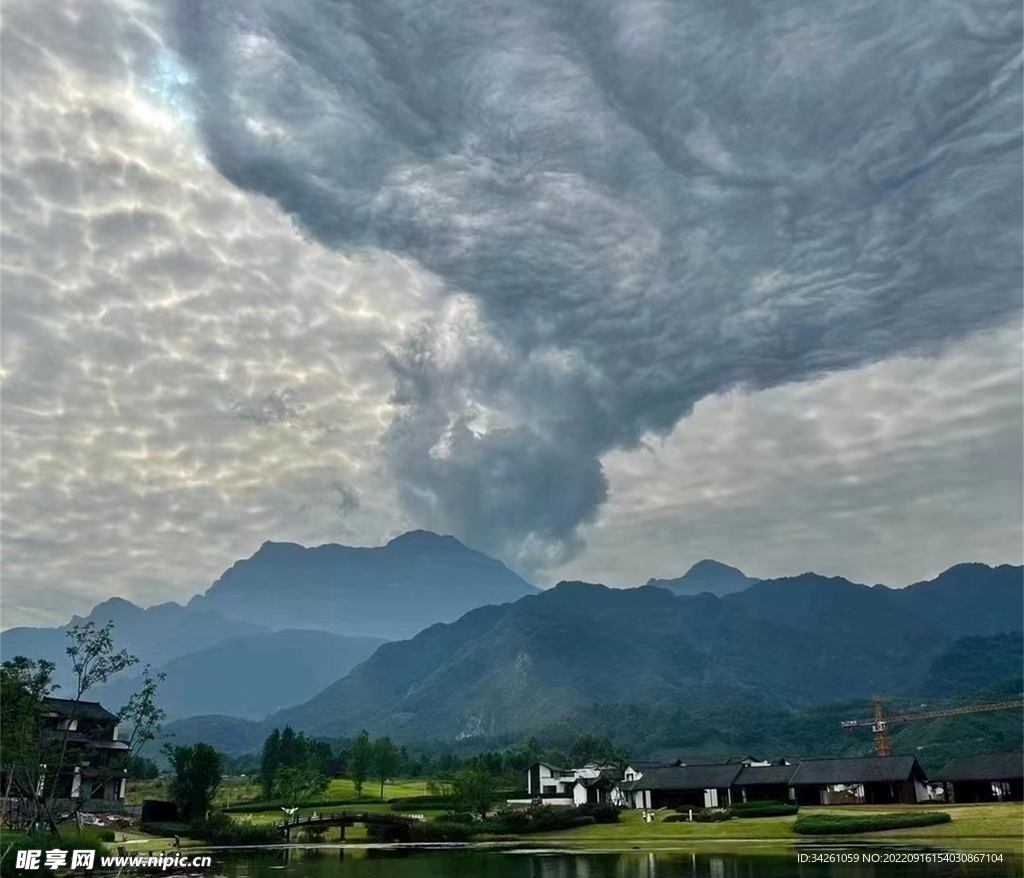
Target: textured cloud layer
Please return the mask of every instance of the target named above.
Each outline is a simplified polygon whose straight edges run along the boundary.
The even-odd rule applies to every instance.
[[[820,379],[752,394],[729,392],[702,400],[670,436],[640,452],[613,452],[603,459],[612,494],[595,525],[586,529],[588,551],[552,576],[637,586],[651,576],[671,579],[705,556],[721,560],[762,578],[811,571],[897,586],[928,578],[961,561],[1021,564],[1024,468],[1024,362],[1019,325],[993,333],[978,333],[935,359],[901,357]]]
[[[333,248],[374,247],[413,257],[461,298],[397,356],[399,414],[388,437],[388,455],[409,507],[419,519],[525,563],[546,564],[572,556],[579,524],[592,520],[608,492],[599,456],[671,429],[698,400],[731,387],[768,388],[935,346],[1018,315],[1021,302],[1021,8],[1010,0],[916,3],[864,1],[754,4],[744,0],[452,0],[438,4],[408,0],[177,0],[175,43],[192,71],[202,133],[215,165],[235,184],[271,196],[313,236]]]
[[[62,622],[116,593],[145,604],[191,596],[266,539],[374,545],[412,525],[452,532],[549,582],[569,574],[631,585],[713,555],[763,576],[813,568],[899,584],[961,559],[1020,562],[1021,519],[1019,69],[1011,57],[1020,11],[998,4],[881,5],[858,18],[790,9],[645,3],[566,5],[423,4],[400,16],[394,4],[256,7],[205,4],[196,17],[209,51],[163,16],[166,3],[125,0],[59,4],[8,0],[2,33],[1,543],[2,625]],[[936,358],[903,357],[857,366],[891,352],[942,347]]]
[[[2,447],[4,624],[63,621],[115,593],[148,604],[203,591],[232,561],[249,555],[266,539],[375,544],[409,524],[394,513],[398,502],[379,463],[379,436],[391,419],[386,400],[394,385],[381,351],[399,343],[407,326],[427,313],[430,292],[393,258],[351,260],[302,238],[272,200],[237,191],[208,164],[175,89],[182,79],[143,5],[82,4],[6,4],[2,51],[3,101]]]

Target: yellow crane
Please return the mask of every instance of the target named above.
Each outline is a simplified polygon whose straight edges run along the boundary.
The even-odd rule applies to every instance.
[[[889,717],[885,716],[882,696],[875,695],[874,700],[874,715],[871,719],[842,721],[842,728],[849,731],[862,727],[870,726],[874,736],[875,756],[890,756],[891,750],[887,727],[891,725],[923,720],[1010,709],[1021,709],[1024,705],[1024,700],[993,702],[986,702]]]

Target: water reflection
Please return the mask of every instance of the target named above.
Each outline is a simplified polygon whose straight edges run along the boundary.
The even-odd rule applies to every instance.
[[[428,851],[409,849],[378,850],[326,848],[229,855],[214,869],[217,878],[477,878],[689,878],[1024,878],[1024,857],[1004,853],[1002,863],[807,863],[799,863],[797,851],[767,855],[639,852],[608,854],[537,851],[458,850]],[[871,849],[872,854],[882,853],[879,849]]]

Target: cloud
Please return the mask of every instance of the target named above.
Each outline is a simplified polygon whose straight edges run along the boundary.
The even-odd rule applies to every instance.
[[[589,542],[587,554],[549,573],[548,580],[579,578],[619,586],[640,585],[650,577],[675,578],[703,557],[713,557],[759,577],[791,576],[808,570],[897,587],[931,577],[961,561],[1022,564],[1024,456],[1024,363],[1019,326],[970,336],[937,358],[900,357],[808,382],[752,393],[730,391],[702,400],[671,435],[636,451],[616,451],[603,458],[611,495],[597,522],[583,530]]]
[[[1019,10],[1003,4],[932,5],[907,20],[895,5],[748,8],[735,5],[521,3],[204,5],[186,41],[156,1],[104,0],[78,5],[9,0],[0,37],[3,76],[0,529],[3,625],[63,622],[115,593],[145,604],[190,597],[266,539],[375,545],[412,526],[453,533],[548,581],[570,574],[626,585],[673,574],[709,554],[763,576],[810,568],[899,584],[959,559],[1020,560],[1020,151]]]
[[[153,17],[141,5],[12,3],[6,6],[2,51],[3,94],[2,515],[3,623],[60,622],[115,594],[146,603],[189,598],[267,539],[376,544],[408,526],[380,460],[379,435],[388,422],[393,379],[382,354],[432,308],[428,281],[388,256],[348,258],[301,237],[272,200],[233,188],[205,159],[179,87],[188,81],[162,43]]]
[[[1019,318],[1021,302],[1021,11],[1018,3],[983,1],[918,5],[872,2],[794,3],[532,0],[425,4],[409,0],[177,0],[174,42],[189,71],[205,145],[219,171],[242,188],[272,197],[318,242],[348,252],[373,248],[413,258],[464,303],[407,338],[393,358],[400,410],[387,436],[388,459],[412,513],[527,566],[568,556],[580,546],[578,526],[594,519],[607,493],[600,456],[672,430],[700,399],[729,390],[777,387],[909,353],[936,353],[952,340]]]

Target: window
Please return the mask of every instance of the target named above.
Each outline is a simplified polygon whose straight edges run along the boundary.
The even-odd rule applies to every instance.
[[[554,795],[556,792],[556,786],[552,785],[544,785],[542,788],[542,795]]]

